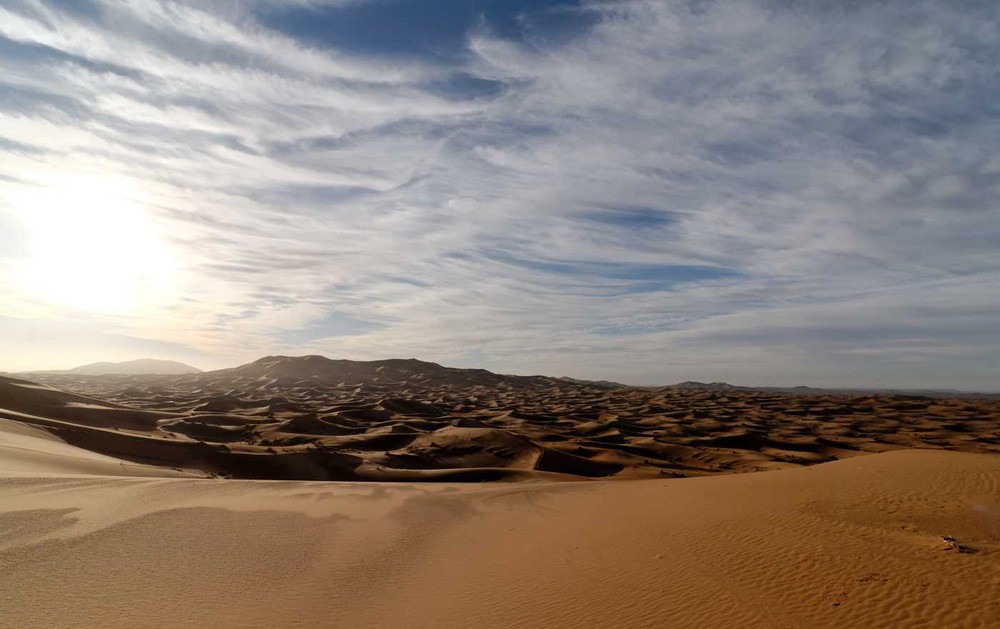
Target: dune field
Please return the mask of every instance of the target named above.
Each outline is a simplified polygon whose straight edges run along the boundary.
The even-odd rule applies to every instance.
[[[12,418],[42,426],[70,444],[136,462],[195,469],[235,478],[303,480],[427,480],[482,481],[505,479],[657,478],[782,469],[903,447],[1000,453],[1000,399],[859,394],[807,395],[691,383],[659,388],[641,388],[536,376],[504,376],[482,370],[454,369],[416,360],[338,361],[315,357],[270,357],[236,368],[182,376],[90,376],[43,374],[30,376],[60,390],[0,379],[0,407]],[[32,417],[11,416],[13,410]]]
[[[119,376],[37,375],[46,384],[0,377],[0,562],[7,574],[0,595],[0,625],[15,627],[996,627],[1000,620],[1000,401],[869,394],[805,395],[691,384],[653,389],[535,377],[512,377],[410,361],[367,363],[271,357],[236,369],[180,376]]]

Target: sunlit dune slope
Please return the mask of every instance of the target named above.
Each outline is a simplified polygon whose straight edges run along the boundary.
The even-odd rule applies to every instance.
[[[996,627],[1000,620],[1000,457],[954,452],[898,451],[777,472],[657,481],[467,485],[311,483],[165,479],[0,478],[0,561],[6,574],[0,598],[0,618],[11,627],[239,627],[316,626],[464,628],[552,627]],[[940,536],[953,536],[967,552],[950,551]]]
[[[197,477],[202,475],[192,472],[186,472],[159,466],[148,466],[113,458],[69,445],[41,429],[19,422],[0,419],[0,477],[25,476],[50,476],[57,475],[148,477]]]

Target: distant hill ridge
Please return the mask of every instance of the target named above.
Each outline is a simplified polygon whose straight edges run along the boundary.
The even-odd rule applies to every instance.
[[[389,385],[402,383],[421,384],[443,384],[455,386],[564,386],[569,385],[606,388],[617,388],[626,386],[614,382],[581,380],[567,377],[505,375],[478,368],[455,368],[413,358],[397,358],[368,361],[329,358],[319,355],[292,356],[270,355],[236,367],[205,371],[177,362],[147,359],[119,363],[99,362],[67,370],[51,370],[23,372],[24,376],[40,375],[71,376],[153,375],[176,376],[187,379],[193,378],[206,384],[233,381],[269,381],[274,386],[285,386],[296,383],[307,385],[361,385],[370,384]]]
[[[466,369],[445,367],[439,364],[415,359],[389,359],[370,361],[359,361],[327,358],[319,355],[296,356],[268,356],[238,367],[207,372],[199,376],[207,379],[224,378],[249,378],[273,380],[277,383],[287,383],[298,380],[307,380],[319,383],[338,383],[351,384],[409,382],[432,383],[472,386],[479,384],[494,386],[499,384],[522,385],[539,385],[561,383],[559,379],[542,376],[517,376],[497,374],[483,369]]]
[[[718,382],[706,383],[695,381],[686,381],[658,388],[658,390],[699,391],[721,392],[754,391],[806,395],[859,395],[874,394],[933,398],[962,397],[993,398],[1000,397],[998,393],[960,391],[952,389],[905,389],[883,388],[834,388],[801,386],[779,387],[733,385],[725,382]]]
[[[720,391],[743,390],[750,389],[747,387],[742,387],[723,382],[718,382],[706,383],[695,381],[685,381],[677,384],[662,387],[665,389],[688,390]]]
[[[182,375],[203,373],[199,369],[176,361],[152,359],[138,359],[124,362],[100,362],[84,365],[66,370],[48,370],[31,373],[41,373],[79,375]]]
[[[400,383],[445,384],[453,386],[539,386],[554,387],[569,385],[610,389],[632,387],[617,382],[536,375],[528,376],[498,374],[484,369],[455,368],[413,358],[402,359],[398,358],[368,361],[329,358],[319,355],[292,356],[270,355],[240,366],[203,372],[194,367],[176,361],[149,359],[142,359],[124,362],[99,362],[67,370],[51,370],[26,372],[22,375],[41,374],[86,376],[119,375],[159,375],[201,379],[205,383],[220,383],[226,379],[249,380],[269,380],[273,386],[285,386],[301,380],[304,384],[391,385]],[[806,395],[891,395],[946,398],[955,397],[998,398],[999,393],[979,393],[944,389],[843,388],[743,386],[720,382],[685,381],[671,385],[638,388],[665,391],[700,391],[720,393],[754,391]]]

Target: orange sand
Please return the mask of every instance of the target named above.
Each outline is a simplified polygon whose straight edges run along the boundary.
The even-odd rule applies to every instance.
[[[10,627],[498,627],[1000,627],[1000,456],[936,451],[896,451],[790,470],[686,479],[620,482],[435,485],[65,477],[61,468],[43,476],[0,478],[0,563],[4,568],[0,618]],[[940,535],[953,535],[973,552],[946,551]]]

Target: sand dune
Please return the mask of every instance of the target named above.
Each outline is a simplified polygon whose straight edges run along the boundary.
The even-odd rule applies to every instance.
[[[0,477],[66,476],[71,475],[90,476],[151,477],[198,477],[203,475],[159,466],[146,466],[102,455],[69,445],[43,430],[20,422],[0,419]]]
[[[777,472],[657,481],[464,485],[319,483],[165,479],[2,478],[0,482],[0,558],[6,574],[0,596],[0,618],[11,627],[272,627],[276,626],[411,627],[996,627],[1000,618],[1000,457],[955,452],[899,451]],[[949,551],[940,536],[953,535],[969,552]]]
[[[68,374],[37,375],[40,380],[75,394],[0,378],[0,415],[46,428],[70,444],[139,463],[198,469],[235,478],[302,480],[464,481],[682,477],[790,468],[901,448],[943,449],[974,452],[1000,452],[1000,400],[867,394],[831,395],[748,390],[691,383],[658,389],[613,386],[539,376],[504,376],[481,370],[454,369],[414,360],[336,361],[317,356],[295,358],[271,356],[237,368],[184,376],[83,376]]]

